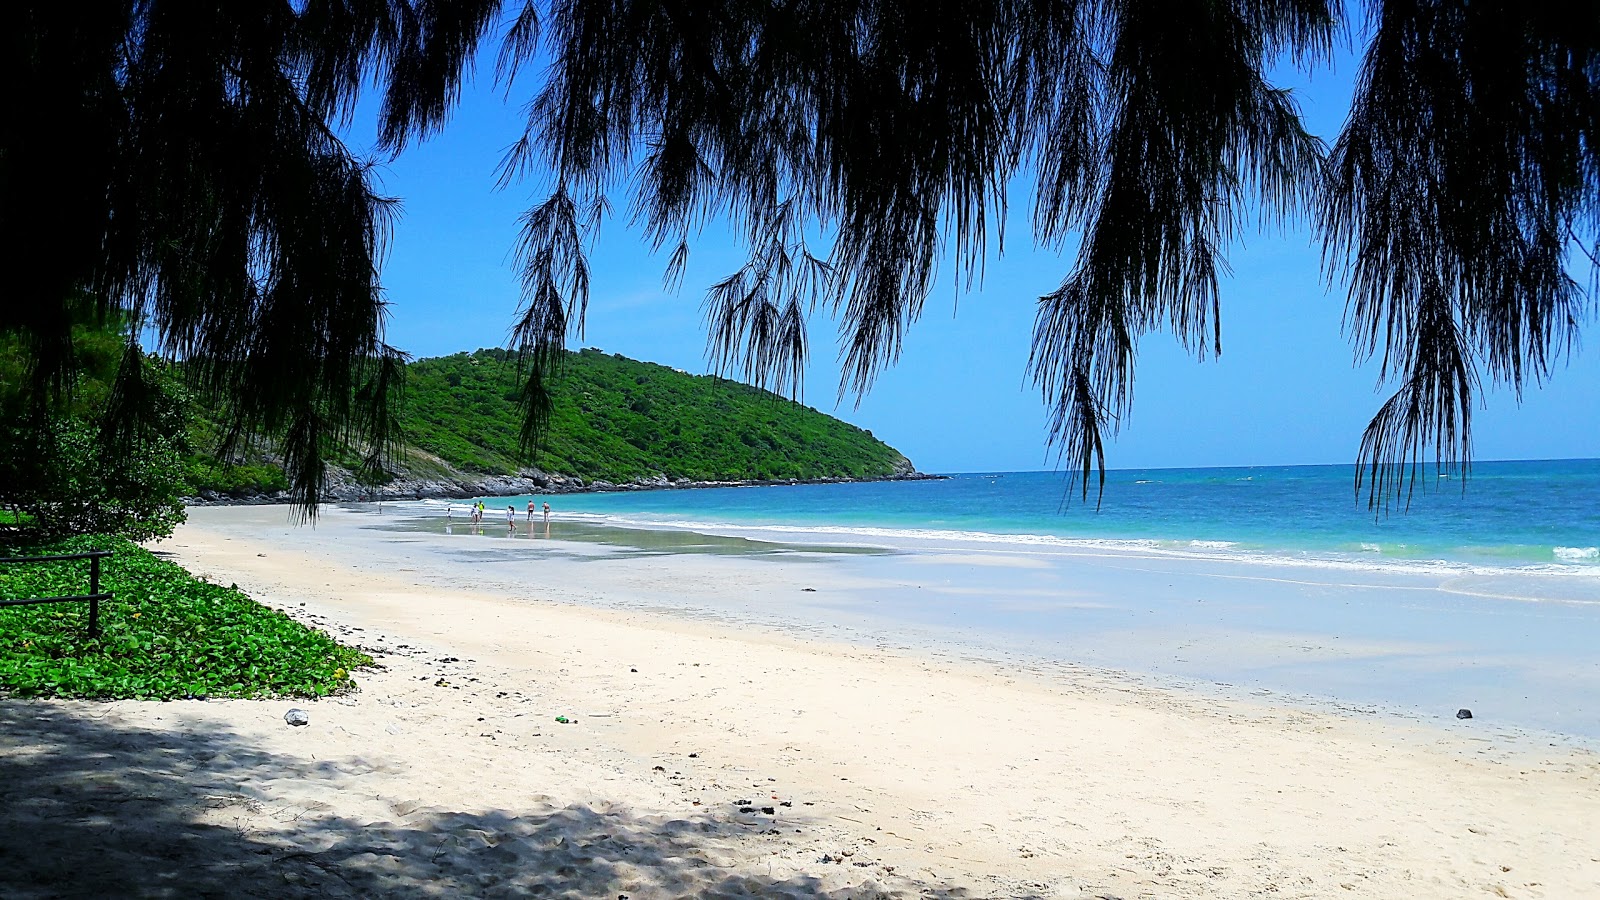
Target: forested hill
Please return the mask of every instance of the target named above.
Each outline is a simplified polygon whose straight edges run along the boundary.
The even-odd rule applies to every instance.
[[[518,370],[514,354],[499,348],[414,361],[408,373],[403,414],[411,475],[427,477],[430,457],[463,474],[511,474],[531,468],[590,481],[622,482],[661,476],[695,481],[889,477],[914,472],[910,460],[867,432],[779,395],[714,376],[700,376],[591,349],[568,353],[554,380],[554,408],[545,445],[531,461],[519,454]]]

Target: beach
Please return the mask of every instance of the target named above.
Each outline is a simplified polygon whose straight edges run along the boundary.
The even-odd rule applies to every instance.
[[[357,673],[358,692],[321,701],[11,702],[1,705],[6,828],[13,837],[0,878],[4,896],[1093,897],[1600,897],[1600,757],[1586,740],[1485,720],[1422,719],[1346,704],[1211,689],[1100,664],[918,637],[849,602],[877,564],[870,548],[781,545],[724,537],[655,548],[626,540],[506,539],[493,515],[483,535],[412,527],[369,508],[327,509],[314,528],[291,526],[284,507],[191,508],[189,523],[154,548],[208,579],[240,588],[371,653],[379,667]],[[995,579],[972,558],[899,549],[894,558]],[[836,615],[753,615],[755,600],[774,608],[835,609]],[[291,707],[308,712],[307,727],[284,724]]]

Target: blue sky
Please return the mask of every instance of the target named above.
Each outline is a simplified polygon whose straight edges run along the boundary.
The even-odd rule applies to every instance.
[[[1244,226],[1227,254],[1231,271],[1222,284],[1223,354],[1197,363],[1167,334],[1153,333],[1141,341],[1132,413],[1107,455],[1114,468],[1350,462],[1363,427],[1385,398],[1374,365],[1358,365],[1341,331],[1344,289],[1324,284],[1318,247],[1305,227],[1292,226],[1262,233]],[[981,286],[958,295],[947,277],[908,336],[904,354],[860,404],[834,402],[838,378],[836,329],[820,316],[814,319],[805,402],[865,428],[904,452],[925,472],[1051,468],[1046,446],[1047,410],[1025,372],[1036,298],[1058,285],[1072,257],[1034,248],[1025,219],[1026,194],[1015,195],[1005,254],[989,260]],[[535,86],[526,73],[506,99],[484,64],[444,133],[414,145],[380,170],[383,188],[404,202],[382,276],[391,303],[390,342],[420,357],[505,344],[520,298],[513,257],[518,215],[548,187],[536,178],[502,191],[495,190],[494,168],[522,128],[520,108]],[[586,336],[572,346],[590,346],[695,372],[707,371],[701,301],[705,287],[742,264],[742,248],[715,222],[695,242],[682,288],[668,295],[660,283],[665,262],[616,216],[606,222],[591,255],[593,278]],[[1532,387],[1519,404],[1508,390],[1487,390],[1474,421],[1477,459],[1600,457],[1597,354],[1578,351],[1545,387]],[[1312,129],[1330,141],[1342,122],[1356,69],[1354,58],[1342,53],[1333,70],[1281,73],[1279,83],[1295,88]],[[373,104],[363,105],[349,138],[358,153],[370,146]]]

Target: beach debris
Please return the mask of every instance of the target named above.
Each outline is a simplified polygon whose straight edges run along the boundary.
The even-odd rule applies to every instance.
[[[399,735],[404,733],[404,730],[397,724],[391,723],[386,726],[385,731],[392,735]]]
[[[572,724],[573,720],[564,715],[562,715],[555,717],[555,722],[562,724]]]
[[[741,813],[751,813],[755,812],[755,808],[751,806],[741,806],[738,811]]]
[[[804,592],[816,592],[816,588],[807,587],[800,589]]]
[[[698,753],[691,752],[688,755],[689,758],[696,758],[698,757]]]
[[[630,667],[630,672],[633,673],[637,673],[639,669],[632,667]]]
[[[1456,719],[1463,720],[1472,719],[1473,715],[1470,709],[1462,708],[1456,712]]]
[[[284,720],[289,726],[300,727],[309,725],[309,714],[304,710],[297,708],[292,708],[284,714]]]
[[[769,815],[775,814],[775,808],[770,806],[760,808],[763,813]]]

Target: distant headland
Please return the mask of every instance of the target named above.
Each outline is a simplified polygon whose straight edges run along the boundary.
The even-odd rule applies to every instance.
[[[698,375],[593,349],[568,353],[556,376],[553,409],[540,446],[530,461],[520,448],[519,370],[515,353],[501,349],[476,350],[409,363],[402,418],[407,448],[379,483],[357,478],[354,463],[330,466],[325,495],[327,500],[410,499],[862,481],[929,479],[906,456],[864,430],[777,394],[717,376]],[[287,502],[287,480],[269,450],[224,466],[197,453],[189,465],[191,503]],[[194,445],[203,449],[211,423],[197,410]]]

